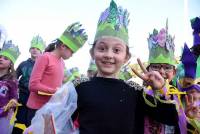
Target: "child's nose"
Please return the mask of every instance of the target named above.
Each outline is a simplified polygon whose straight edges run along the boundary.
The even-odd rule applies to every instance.
[[[162,66],[159,70],[159,72],[161,75],[165,73],[165,71]]]
[[[108,50],[105,54],[106,57],[111,58],[113,57],[113,52]]]

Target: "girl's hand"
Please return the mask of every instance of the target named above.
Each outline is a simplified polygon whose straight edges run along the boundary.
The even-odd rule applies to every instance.
[[[4,111],[7,111],[14,107],[18,106],[16,105],[21,105],[16,101],[18,100],[13,99],[12,98],[6,106],[4,106]]]
[[[152,72],[147,71],[143,64],[142,63],[138,57],[137,61],[140,67],[143,72],[143,74],[141,74],[132,67],[131,68],[132,70],[135,74],[149,85],[153,88],[152,89],[156,90],[158,89],[162,89],[165,85],[165,81],[163,77],[161,76],[159,72],[155,71],[150,71]]]

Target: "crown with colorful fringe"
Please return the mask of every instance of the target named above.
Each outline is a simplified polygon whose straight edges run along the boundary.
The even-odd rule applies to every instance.
[[[174,41],[175,37],[172,38],[172,36],[168,34],[168,19],[166,22],[166,29],[162,28],[159,33],[158,30],[154,29],[152,34],[150,34],[148,39],[149,56],[149,61],[148,59],[149,64],[154,63],[162,63],[174,65],[176,64],[176,62],[174,54],[175,48]]]
[[[191,26],[193,30],[193,46],[195,46],[200,45],[200,17],[196,17],[192,19],[191,20]]]
[[[78,23],[80,22],[76,22],[68,26],[66,30],[64,32],[60,37],[59,40],[63,42],[63,44],[64,44],[68,47],[74,52],[75,52],[84,45],[88,38],[88,37],[84,29],[81,28],[82,24]]]
[[[44,41],[41,36],[38,35],[32,38],[30,49],[31,48],[37,48],[42,52],[45,48],[46,46]]]
[[[2,50],[0,51],[0,55],[7,57],[9,59],[10,59],[14,64],[20,54],[20,52],[18,46],[14,45],[11,40],[3,44]]]
[[[110,2],[110,6],[102,13],[101,14],[98,23],[95,37],[94,41],[95,41],[105,36],[117,37],[118,38],[125,42],[128,46],[129,42],[128,30],[129,18],[129,14],[127,10],[125,8],[125,11],[122,7],[118,7],[114,1],[113,0]]]
[[[200,86],[198,85],[200,76],[200,69],[199,71],[200,65],[200,57],[196,58],[194,54],[191,52],[186,43],[185,43],[181,59],[181,64],[179,65],[178,72],[178,79],[179,83],[177,83],[179,89],[183,91],[187,91],[192,89],[196,89],[196,90],[200,91]]]

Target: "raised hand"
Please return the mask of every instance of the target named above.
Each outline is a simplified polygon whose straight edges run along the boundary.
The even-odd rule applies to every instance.
[[[140,73],[131,66],[130,66],[132,70],[135,74],[149,85],[155,90],[163,88],[165,84],[165,80],[164,79],[160,74],[160,73],[156,71],[152,71],[150,72],[146,70],[146,69],[139,58],[138,57],[137,61],[140,67],[143,72],[144,73]]]

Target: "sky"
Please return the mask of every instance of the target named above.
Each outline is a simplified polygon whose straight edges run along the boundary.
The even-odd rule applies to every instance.
[[[89,49],[90,49],[94,39],[97,24],[100,14],[109,6],[110,0],[0,0],[0,24],[4,26],[8,34],[8,39],[13,40],[13,43],[19,46],[21,53],[15,65],[15,68],[21,62],[30,57],[29,52],[30,43],[33,36],[39,34],[46,42],[48,44],[53,40],[59,37],[70,24],[77,21],[80,21],[88,34],[88,40],[82,48],[69,59],[65,61],[67,68],[79,67],[81,73],[86,73],[90,59]],[[168,18],[169,35],[175,35],[175,55],[180,57],[181,49],[185,41],[191,47],[193,42],[192,31],[190,24],[190,19],[200,15],[200,0],[115,0],[116,4],[121,6],[129,11],[130,15],[129,34],[129,43],[132,56],[131,62],[135,63],[138,57],[144,61],[148,61],[148,48],[147,39],[150,32],[151,34],[154,28],[158,29],[165,28],[166,20]]]

